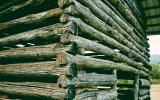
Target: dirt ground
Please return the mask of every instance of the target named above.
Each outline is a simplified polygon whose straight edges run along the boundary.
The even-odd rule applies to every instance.
[[[160,84],[158,85],[152,85],[151,88],[151,100],[160,100]]]

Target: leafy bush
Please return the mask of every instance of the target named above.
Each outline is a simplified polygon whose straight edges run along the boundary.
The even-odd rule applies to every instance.
[[[152,70],[150,74],[151,78],[154,79],[160,79],[160,69],[159,65],[154,64],[153,66],[152,64]]]

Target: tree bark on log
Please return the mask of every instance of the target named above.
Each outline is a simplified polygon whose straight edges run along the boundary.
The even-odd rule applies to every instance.
[[[49,100],[47,99],[51,100],[50,99],[60,100],[64,99],[67,95],[67,90],[65,89],[59,88],[59,87],[55,85],[57,84],[50,83],[46,83],[30,82],[22,82],[20,83],[16,82],[18,83],[14,82],[16,83],[10,82],[0,82],[0,93],[3,93],[7,95],[12,95],[16,97],[20,97],[19,96],[23,98],[23,97],[25,98],[26,97],[34,99],[32,98],[34,98],[42,100],[46,99]]]
[[[124,71],[129,72],[136,73],[134,74],[139,74],[144,76],[148,76],[148,74],[140,70],[138,70],[130,66],[124,65],[126,64],[112,62],[112,61],[97,59],[89,57],[78,55],[74,56],[67,53],[62,53],[64,52],[60,53],[59,53],[56,60],[57,64],[62,64],[75,63],[78,65],[76,66],[82,69],[89,68],[98,68],[102,69],[100,68],[107,69],[115,69]]]
[[[119,0],[109,0],[109,2],[111,2],[116,8],[117,6],[117,8],[119,11],[120,12],[124,15],[125,15],[126,18],[130,20],[133,26],[136,27],[144,36],[143,30],[139,23],[135,17],[133,15],[126,7],[127,6],[123,6],[125,5]]]
[[[65,76],[64,75],[59,77],[58,82],[59,85],[65,88],[66,87],[70,85],[72,85],[76,88],[96,88],[98,86],[111,86],[116,84],[117,79],[115,75],[100,74],[92,73],[87,73],[85,74],[76,74],[78,75],[74,78],[70,80]]]
[[[149,87],[150,89],[151,85],[151,82],[149,80],[145,79],[141,79],[139,80],[140,86],[141,87]]]
[[[33,13],[41,12],[45,10],[52,9],[54,6],[54,8],[58,6],[57,4],[58,0],[55,0],[54,2],[51,0],[25,0],[22,2],[9,7],[6,9],[0,12],[0,22],[4,22],[14,19],[24,16],[28,14]],[[12,16],[15,15],[17,16]],[[21,13],[22,12],[24,13]]]
[[[93,91],[89,90],[91,91],[87,90],[86,91],[84,90],[83,92],[77,93],[74,100],[114,100],[117,96],[117,92],[111,89],[112,90],[91,90]]]
[[[110,45],[113,47],[118,48],[121,52],[125,54],[125,55],[131,57],[128,55],[131,55],[136,58],[136,60],[141,62],[146,63],[144,62],[148,63],[147,66],[148,64],[149,66],[148,60],[147,62],[143,57],[133,50],[132,50],[126,46],[118,42],[112,38],[97,30],[83,22],[81,19],[69,16],[69,15],[64,14],[64,15],[61,16],[61,21],[64,22],[73,21],[78,25],[79,29],[80,30],[82,34],[86,35],[86,33],[90,35],[90,36],[95,38],[99,40],[97,41],[99,41],[105,44]],[[127,52],[127,55],[126,54]]]
[[[53,61],[46,61],[44,62],[36,62],[24,63],[12,64],[0,65],[0,77],[3,78],[9,79],[9,77],[17,77],[16,79],[13,79],[18,81],[18,77],[22,78],[23,78],[27,77],[25,78],[33,77],[37,78],[38,77],[43,77],[47,78],[51,77],[55,77],[56,80],[60,75],[71,75],[70,71],[71,67],[68,65],[65,67],[60,67]]]
[[[145,88],[141,88],[140,90],[139,88],[139,96],[142,96],[147,94],[150,93],[149,89]]]
[[[126,63],[132,66],[136,67],[136,68],[141,70],[141,69],[146,72],[147,72],[148,74],[149,70],[138,64],[134,61],[130,59],[126,56],[121,54],[121,53],[114,51],[108,47],[95,42],[84,38],[78,36],[74,36],[68,33],[69,34],[65,33],[67,34],[63,34],[61,37],[61,42],[64,43],[74,42],[76,43],[78,48],[84,48],[86,50],[93,51],[99,54],[103,54],[117,59],[119,61],[123,61],[123,63]]]
[[[68,52],[74,53],[76,52],[76,48],[75,44],[67,45],[63,45],[55,43],[55,44],[44,45],[40,46],[36,46],[28,47],[18,48],[0,51],[0,58],[1,62],[0,63],[4,63],[15,62],[27,61],[40,60],[47,59],[51,59],[55,58],[58,53],[61,52],[65,51]]]
[[[120,34],[119,35],[118,31],[109,26],[101,20],[91,13],[91,11],[87,8],[82,5],[78,2],[74,0],[74,2],[75,6],[72,5],[72,9],[74,9],[69,13],[74,14],[78,14],[83,15],[81,16],[85,18],[83,18],[85,22],[97,29],[103,32],[107,35],[108,35],[121,43],[124,44],[137,52],[142,56],[146,57],[147,58],[146,56],[141,53],[143,52],[138,51],[140,50],[136,48],[135,45],[134,45],[124,37]]]
[[[33,30],[26,32],[21,33],[6,37],[0,39],[0,47],[5,46],[11,45],[15,44],[20,43],[35,42],[36,43],[40,41],[50,41],[55,42],[59,41],[59,36],[62,34],[69,32],[75,32],[73,23],[69,23],[71,22],[68,23],[64,25],[59,23],[52,25],[48,26]]]
[[[142,44],[143,46],[142,48],[142,46],[138,44],[137,40],[140,40],[136,38],[135,37],[135,33],[133,38],[132,36],[131,38],[131,33],[129,34],[118,25],[114,20],[103,11],[100,9],[93,3],[95,1],[89,0],[81,1],[79,0],[79,2],[81,2],[87,5],[93,13],[95,15],[108,24],[112,26],[112,28],[116,29],[119,33],[123,35],[127,40],[132,42],[135,46],[143,52],[148,53],[148,52],[144,47],[146,46]]]

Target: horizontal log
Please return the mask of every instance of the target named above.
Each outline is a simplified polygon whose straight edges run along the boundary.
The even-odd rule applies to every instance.
[[[75,100],[115,100],[113,99],[117,98],[117,92],[113,90],[94,90],[90,91],[92,90],[88,91],[87,90],[79,93],[76,93],[76,95],[74,99]]]
[[[1,61],[0,63],[13,63],[17,62],[30,61],[37,60],[52,59],[56,57],[56,56],[59,52],[63,52],[63,51],[75,53],[76,48],[75,44],[67,45],[63,45],[55,43],[55,44],[44,45],[40,46],[35,46],[27,47],[19,48],[15,48],[7,50],[0,51],[0,61]]]
[[[109,0],[109,2],[111,2],[118,10],[123,16],[124,14],[124,17],[128,19],[129,21],[130,19],[131,24],[135,27],[143,34],[143,30],[138,21],[135,17],[127,8],[122,1],[118,0]]]
[[[141,69],[146,72],[149,72],[149,70],[138,64],[134,61],[129,59],[128,57],[120,53],[113,50],[108,47],[95,42],[90,40],[88,40],[84,38],[78,36],[74,36],[68,33],[69,34],[65,33],[67,34],[63,34],[61,37],[61,42],[64,43],[71,42],[75,42],[79,48],[85,48],[83,49],[93,51],[97,53],[106,55],[114,58],[119,61],[123,61],[121,62],[126,63],[137,68],[137,69]]]
[[[146,94],[146,95],[139,97],[139,99],[137,100],[150,100],[150,95]]]
[[[59,36],[64,33],[69,32],[73,32],[75,33],[74,27],[76,27],[72,24],[74,23],[68,23],[64,25],[59,23],[56,24],[48,26],[33,30],[21,33],[14,35],[13,35],[6,37],[0,39],[0,46],[3,47],[1,46],[5,46],[21,43],[33,42],[36,43],[40,41],[52,41],[52,43],[54,42],[58,42],[59,40]]]
[[[79,74],[74,78],[70,80],[65,76],[63,76],[59,77],[58,84],[63,87],[68,87],[66,86],[72,85],[76,88],[96,88],[98,86],[111,86],[115,84],[116,84],[116,82],[117,80],[115,75],[100,74],[92,73],[87,73],[85,74]]]
[[[148,74],[140,70],[138,70],[130,66],[124,64],[112,62],[112,61],[97,59],[89,57],[78,55],[74,56],[67,53],[59,53],[56,60],[57,64],[65,64],[72,63],[76,63],[78,67],[82,68],[80,69],[91,68],[96,68],[111,69],[115,69],[124,71],[128,72],[132,72],[133,73],[142,75],[147,76],[148,76]]]
[[[137,49],[135,45],[134,45],[123,36],[119,33],[118,32],[118,31],[108,25],[100,19],[98,18],[94,15],[93,15],[89,9],[90,8],[85,7],[78,2],[74,0],[74,2],[75,6],[71,5],[73,6],[71,6],[73,10],[71,10],[70,14],[79,14],[84,17],[86,18],[82,20],[86,21],[85,22],[97,29],[101,31],[102,32],[103,32],[107,35],[113,38],[123,44],[124,44],[134,50],[142,56],[146,57],[147,58],[146,56],[142,54],[143,53],[138,50],[140,49]]]
[[[42,100],[46,99],[44,100],[53,99],[60,100],[64,99],[67,95],[67,90],[65,89],[59,88],[59,87],[55,85],[57,84],[50,83],[46,83],[30,82],[19,82],[21,83],[16,82],[12,83],[14,82],[0,82],[0,93],[2,93],[10,96],[11,94],[14,97],[28,98],[33,99],[33,98]]]
[[[9,6],[8,8],[0,12],[0,22],[4,22],[9,21],[13,19],[16,19],[20,17],[24,16],[28,14],[40,12],[50,9],[52,9],[58,6],[57,4],[57,0],[55,0],[53,3],[52,0],[24,0],[23,2],[21,1],[20,3]],[[12,16],[15,15],[17,16]],[[24,13],[21,13],[22,12]]]
[[[149,80],[145,79],[140,79],[139,81],[140,85],[139,83],[140,87],[151,87],[151,82]]]
[[[72,75],[71,71],[71,67],[72,66],[68,65],[65,67],[60,67],[57,65],[56,65],[54,61],[46,61],[44,62],[36,62],[26,63],[10,64],[0,65],[0,80],[11,80],[13,81],[28,80],[26,79],[30,80],[34,79],[34,81],[36,81],[41,78],[42,79],[43,79],[47,78],[52,79],[52,83],[54,79],[56,82],[58,78],[58,77],[62,75]],[[12,78],[15,77],[17,78]]]
[[[79,0],[79,2],[81,2],[85,4],[86,6],[87,4],[87,8],[88,6],[93,13],[95,15],[103,21],[110,25],[111,25],[112,28],[114,28],[127,39],[127,40],[132,42],[133,44],[134,45],[143,52],[148,53],[148,52],[144,47],[146,46],[141,47],[143,46],[139,45],[137,41],[138,39],[135,38],[135,34],[134,37],[131,37],[131,33],[129,34],[118,25],[114,20],[103,11],[99,8],[95,5],[97,4],[94,4],[94,0],[87,0],[83,1]]]
[[[61,17],[61,21],[64,22],[72,20],[76,22],[76,23],[79,27],[80,31],[81,31],[88,34],[93,37],[97,39],[103,43],[111,45],[116,48],[117,48],[123,52],[125,53],[132,54],[132,56],[134,56],[138,61],[142,61],[149,64],[147,60],[139,54],[133,50],[132,50],[124,45],[113,39],[114,38],[109,37],[103,33],[86,24],[81,20],[77,18],[72,17],[67,15],[62,15]]]
[[[139,89],[139,96],[142,96],[147,94],[150,93],[150,90],[146,88],[143,88]]]

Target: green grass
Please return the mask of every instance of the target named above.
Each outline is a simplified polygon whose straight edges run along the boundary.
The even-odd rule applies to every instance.
[[[160,84],[160,67],[158,65],[154,64],[152,66],[152,70],[150,74],[150,76],[152,84]]]

